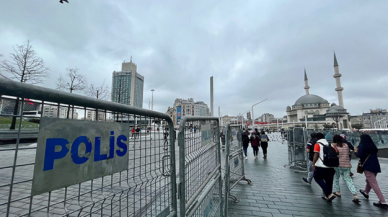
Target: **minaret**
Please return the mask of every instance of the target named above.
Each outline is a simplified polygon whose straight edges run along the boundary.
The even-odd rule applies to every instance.
[[[341,83],[340,78],[342,76],[339,72],[339,68],[335,53],[334,54],[334,71],[335,73],[333,77],[336,79],[336,86],[335,90],[337,91],[339,103],[339,106],[344,107],[343,98],[342,93],[343,87],[341,87]]]
[[[305,85],[304,89],[306,90],[306,95],[309,95],[309,91],[310,87],[308,85],[308,80],[305,68],[304,71],[304,77]]]

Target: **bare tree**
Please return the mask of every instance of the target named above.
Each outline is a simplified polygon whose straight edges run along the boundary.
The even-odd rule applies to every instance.
[[[88,96],[103,100],[108,100],[109,98],[110,93],[109,88],[106,84],[105,86],[105,80],[104,80],[101,86],[94,86],[92,83],[88,88],[87,87],[85,92]],[[97,121],[98,119],[98,110],[96,110],[95,117]]]
[[[14,46],[14,52],[16,53],[11,53],[11,61],[4,60],[0,64],[0,66],[7,75],[1,75],[4,77],[10,79],[15,80],[26,83],[38,84],[43,82],[45,78],[47,78],[49,72],[49,68],[45,67],[43,59],[37,56],[37,55],[29,41],[27,41],[22,45],[18,45]]]
[[[22,45],[14,45],[14,53],[10,53],[10,61],[5,60],[0,63],[0,68],[2,72],[0,76],[8,79],[15,80],[19,81],[23,83],[28,83],[35,84],[42,83],[48,76],[50,69],[46,67],[42,58],[38,57],[35,51],[29,41],[25,41]],[[16,98],[13,114],[17,116],[17,112],[19,105],[19,98]],[[16,116],[13,116],[11,124],[10,129],[15,129],[16,121]]]
[[[95,86],[92,84],[91,83],[89,87],[87,87],[85,92],[88,96],[103,100],[108,100],[109,98],[110,93],[109,88],[105,83],[105,81],[103,81],[102,85],[99,86]]]
[[[68,71],[67,76],[69,77],[70,81],[65,81],[65,79],[60,76],[59,80],[58,78],[57,89],[59,90],[68,91],[71,93],[73,93],[73,91],[81,91],[85,89],[87,84],[86,82],[86,78],[81,74],[80,74],[78,69],[76,68],[67,68],[66,70]],[[70,109],[70,105],[68,105],[67,118],[69,118]]]

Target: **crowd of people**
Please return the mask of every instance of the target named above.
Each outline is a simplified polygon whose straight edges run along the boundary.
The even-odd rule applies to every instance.
[[[324,194],[322,198],[328,202],[330,202],[341,195],[339,182],[341,175],[349,190],[353,195],[352,201],[356,203],[360,203],[356,188],[352,180],[353,173],[351,171],[351,150],[353,150],[356,156],[360,158],[357,170],[358,173],[365,173],[366,183],[365,189],[358,190],[364,198],[368,199],[372,188],[379,200],[379,201],[372,204],[375,206],[388,209],[388,206],[377,182],[376,177],[378,173],[382,173],[377,155],[378,150],[374,142],[368,134],[362,134],[360,137],[360,142],[358,147],[354,147],[346,138],[344,134],[339,135],[337,134],[332,137],[328,133],[325,138],[324,133],[311,133],[311,140],[307,143],[306,151],[309,157],[308,170],[308,174],[307,178],[301,178],[304,182],[311,185],[313,179],[321,188]],[[327,140],[333,141],[330,144]]]
[[[264,130],[260,132],[256,129],[251,133],[250,133],[247,128],[242,134],[242,139],[244,154],[245,159],[248,159],[247,150],[249,146],[249,142],[250,143],[253,150],[254,156],[255,161],[258,157],[259,148],[261,147],[263,152],[263,158],[266,159],[267,157],[267,151],[269,139]]]
[[[372,204],[380,208],[388,209],[388,205],[383,195],[376,178],[381,169],[377,155],[378,151],[377,147],[370,136],[366,133],[360,135],[360,144],[356,147],[347,140],[345,134],[337,134],[333,136],[329,133],[325,135],[322,133],[317,133],[313,132],[311,135],[311,140],[307,143],[306,150],[308,154],[308,173],[307,177],[301,179],[310,186],[313,180],[320,186],[324,194],[322,198],[328,202],[333,201],[336,197],[341,197],[340,178],[342,177],[347,187],[353,196],[352,201],[358,204],[360,203],[360,199],[357,193],[359,192],[365,199],[369,199],[369,195],[372,189],[378,197],[379,201]],[[258,159],[259,148],[261,147],[263,152],[263,158],[267,159],[267,151],[269,138],[265,131],[260,132],[256,128],[251,134],[247,129],[242,132],[242,141],[245,160],[249,158],[247,152],[250,143],[253,150],[254,160]],[[352,150],[359,159],[357,169],[357,173],[365,175],[366,184],[364,188],[357,191],[352,179],[355,173],[352,173],[351,156]]]

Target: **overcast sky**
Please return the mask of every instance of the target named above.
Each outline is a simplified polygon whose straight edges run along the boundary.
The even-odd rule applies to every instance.
[[[133,60],[138,66],[138,72],[145,77],[144,108],[148,109],[148,103],[151,98],[151,89],[155,89],[154,96],[154,110],[165,112],[176,98],[193,98],[197,101],[203,101],[210,106],[210,76],[214,76],[214,111],[220,106],[222,115],[234,115],[249,110],[253,104],[267,98],[267,101],[255,107],[255,117],[263,113],[271,113],[278,117],[285,115],[286,107],[293,105],[298,98],[305,94],[303,71],[306,67],[311,93],[338,104],[333,67],[333,51],[337,56],[342,83],[345,108],[353,115],[360,114],[372,108],[388,108],[388,15],[388,1],[325,0],[321,1],[279,1],[209,1],[169,1],[69,0],[70,4],[61,4],[56,0],[27,1],[23,0],[1,0],[0,15],[0,48],[1,60],[7,59],[12,51],[12,46],[30,40],[38,55],[44,59],[47,66],[52,70],[51,75],[42,86],[56,88],[57,79],[70,67],[77,67],[87,78],[88,82],[98,85],[105,81],[110,85],[113,71],[121,70],[121,62]]]

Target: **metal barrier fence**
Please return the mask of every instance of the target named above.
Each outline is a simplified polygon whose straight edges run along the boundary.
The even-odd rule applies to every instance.
[[[223,216],[223,210],[222,185],[221,168],[220,145],[220,136],[219,119],[215,117],[184,117],[181,121],[178,139],[179,149],[179,184],[178,184],[180,208],[179,212],[181,216]],[[200,131],[195,133],[189,129],[189,125],[194,125],[193,122],[200,126]]]
[[[288,156],[289,162],[288,166],[290,166],[290,168],[296,168],[295,172],[307,172],[307,163],[308,157],[306,152],[307,138],[307,132],[304,128],[300,128],[296,127],[289,130],[288,131],[287,141],[288,145]]]
[[[16,140],[0,147],[0,216],[96,216],[177,216],[175,153],[175,131],[171,118],[165,114],[63,92],[8,80],[0,79],[0,93],[3,106],[5,97],[15,110],[0,113],[0,120],[8,126],[16,123],[16,129],[9,132],[16,134]],[[39,136],[37,144],[26,145],[20,142],[20,135],[25,129],[21,125],[35,125],[39,125]],[[188,145],[187,155],[182,155],[188,159],[195,156],[200,158],[218,156],[219,154],[208,152],[213,146],[206,146],[204,151],[196,146]],[[161,132],[146,133],[145,129],[153,123],[161,124]],[[30,116],[25,108],[36,104],[39,116]],[[196,171],[189,170],[185,173],[184,167],[182,172],[192,181],[191,177],[199,175]],[[188,195],[183,194],[183,198],[189,198],[194,195],[192,186],[187,185]],[[131,136],[131,126],[139,127],[140,131]],[[89,120],[70,120],[82,115]],[[169,139],[163,138],[164,128],[169,134]],[[214,169],[219,164],[215,162],[206,169]],[[214,171],[213,176],[217,176],[218,172]],[[216,184],[221,189],[221,182]],[[200,162],[195,161],[196,166]],[[191,169],[194,165],[188,165]]]
[[[244,162],[244,156],[242,146],[242,138],[241,140],[242,132],[240,125],[233,125],[227,124],[226,129],[226,142],[225,165],[225,176],[224,199],[225,197],[224,210],[225,216],[227,216],[229,198],[233,199],[235,203],[239,202],[238,198],[230,194],[230,192],[236,184],[242,181],[247,181],[248,185],[253,182],[245,177]]]

